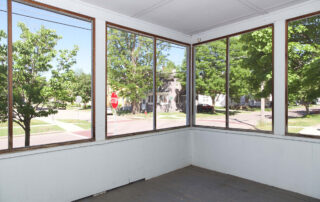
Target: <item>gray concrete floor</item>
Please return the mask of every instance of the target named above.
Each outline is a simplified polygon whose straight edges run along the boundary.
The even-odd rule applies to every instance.
[[[295,193],[283,190],[251,181],[236,177],[200,168],[191,166],[185,168],[145,181],[140,181],[132,184],[117,188],[95,197],[91,197],[80,200],[82,202],[165,202],[174,202],[178,201],[203,202],[211,201],[228,202],[264,202],[268,201],[273,202],[289,202],[320,201],[318,200]]]

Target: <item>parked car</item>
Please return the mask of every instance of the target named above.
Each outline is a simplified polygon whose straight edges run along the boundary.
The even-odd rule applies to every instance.
[[[213,108],[213,106],[205,104],[200,104],[198,105],[197,106],[197,112],[200,113],[198,112],[202,113],[200,112],[206,112],[207,113],[212,112]]]
[[[107,107],[107,115],[113,115],[113,113],[111,107]]]

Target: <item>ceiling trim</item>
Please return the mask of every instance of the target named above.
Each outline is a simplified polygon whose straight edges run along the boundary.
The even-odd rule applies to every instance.
[[[157,9],[172,2],[174,0],[160,0],[160,1],[156,3],[151,6],[141,10],[130,17],[133,17],[138,18],[155,10],[156,9]]]
[[[244,20],[248,19],[249,18],[255,17],[260,15],[260,14],[256,12],[251,14],[241,16],[239,17],[235,17],[231,19],[224,21],[218,23],[211,26],[207,26],[206,28],[194,30],[194,31],[187,33],[188,35],[193,36],[193,35],[213,29],[215,29],[215,28],[230,24]]]
[[[238,2],[250,9],[252,9],[256,11],[257,13],[262,14],[266,14],[269,12],[257,6],[251,2],[247,0],[238,0]]]

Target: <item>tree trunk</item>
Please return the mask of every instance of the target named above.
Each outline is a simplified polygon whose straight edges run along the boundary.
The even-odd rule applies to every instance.
[[[265,98],[261,98],[260,109],[261,107],[261,120],[264,120],[265,118]],[[261,91],[265,90],[264,89],[264,81],[261,85]]]
[[[216,112],[215,109],[215,96],[213,96],[215,95],[211,96],[212,102],[212,113],[214,114]]]
[[[132,113],[135,114],[138,112],[139,112],[139,103],[135,101],[133,101],[132,104]]]
[[[309,115],[310,113],[309,104],[307,104],[305,105],[306,111],[306,115]]]
[[[31,121],[25,121],[24,125],[25,123],[25,147],[31,146],[30,145],[30,130],[31,132],[30,125]]]

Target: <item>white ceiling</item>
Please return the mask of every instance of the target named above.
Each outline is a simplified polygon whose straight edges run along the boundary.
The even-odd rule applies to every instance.
[[[222,25],[228,24],[248,18],[264,14],[285,7],[300,3],[308,0],[82,0],[82,1],[108,9],[125,15],[156,24],[190,35],[196,34]]]

